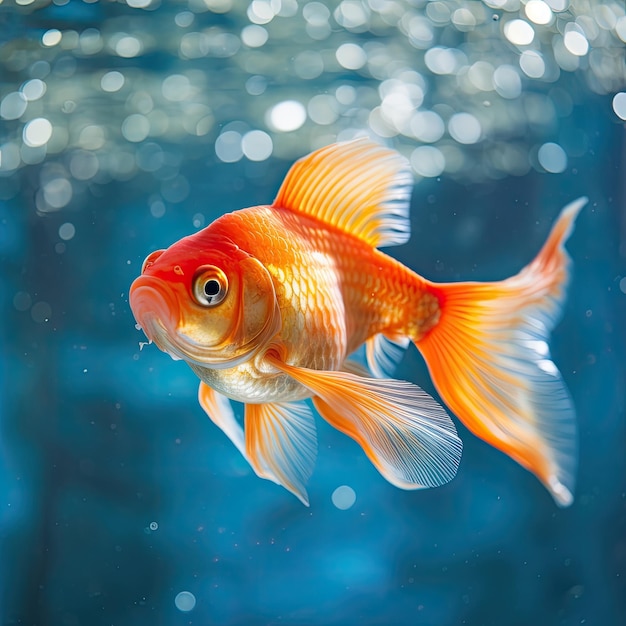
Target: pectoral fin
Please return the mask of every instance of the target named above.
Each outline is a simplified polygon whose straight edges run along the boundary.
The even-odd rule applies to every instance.
[[[235,417],[230,401],[224,396],[215,391],[205,383],[201,381],[199,386],[198,397],[200,405],[210,418],[229,438],[244,457],[249,462],[246,452],[243,430]]]
[[[258,463],[253,463],[246,450],[246,446],[243,429],[236,419],[229,399],[214,390],[203,382],[201,382],[199,388],[198,396],[200,404],[209,417],[226,435],[232,442],[252,468],[258,476],[272,481],[280,485],[280,481],[272,473],[268,467]]]
[[[312,472],[316,456],[317,446],[315,425],[312,414],[307,405],[301,402],[288,403],[247,404],[245,411],[245,443],[246,455],[258,475],[278,483],[298,497],[308,507],[308,499],[305,484]]]
[[[455,475],[460,461],[462,446],[453,423],[445,411],[435,400],[414,384],[397,380],[364,378],[348,372],[320,371],[287,365],[279,359],[267,356],[273,365],[291,376],[316,394],[313,401],[316,408],[329,423],[357,441],[380,472],[392,484],[405,489],[413,489],[438,486],[451,480]]]

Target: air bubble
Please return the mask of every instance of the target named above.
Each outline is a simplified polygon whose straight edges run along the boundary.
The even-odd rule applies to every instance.
[[[346,485],[342,485],[334,490],[331,497],[334,506],[341,510],[346,510],[352,507],[356,501],[356,494],[353,488]]]
[[[174,601],[177,609],[182,612],[189,612],[193,610],[196,604],[196,599],[194,595],[190,592],[186,591],[180,591],[176,596]]]

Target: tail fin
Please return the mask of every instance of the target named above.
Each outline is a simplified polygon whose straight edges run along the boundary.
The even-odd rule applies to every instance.
[[[559,505],[567,506],[572,503],[577,461],[577,436],[574,407],[556,365],[551,361],[547,342],[550,332],[558,320],[568,278],[569,257],[564,247],[578,213],[588,200],[581,197],[563,209],[546,242],[536,258],[518,274],[502,282],[478,283],[432,284],[432,288],[440,300],[441,316],[437,324],[416,344],[424,357],[437,390],[446,403],[472,432],[509,455],[541,480]]]

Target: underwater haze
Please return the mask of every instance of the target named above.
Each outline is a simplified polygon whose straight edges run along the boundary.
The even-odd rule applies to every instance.
[[[0,622],[5,626],[360,625],[626,625],[626,11],[622,0],[118,0],[0,0],[0,328]],[[308,486],[310,508],[271,481],[260,480],[198,404],[196,375],[146,342],[129,309],[128,290],[148,254],[200,229],[230,210],[271,202],[292,161],[325,144],[367,135],[407,156],[414,176],[410,242],[389,252],[431,281],[494,280],[512,276],[536,255],[560,209],[581,195],[590,198],[566,247],[574,260],[567,304],[551,340],[552,355],[576,403],[580,443],[575,503],[560,509],[534,476],[455,422],[465,447],[458,474],[447,486],[404,492],[385,482],[356,443],[318,419],[318,460]],[[409,348],[396,373],[437,397],[418,350]]]

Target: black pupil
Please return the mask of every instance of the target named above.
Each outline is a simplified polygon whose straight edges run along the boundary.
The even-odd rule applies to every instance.
[[[206,296],[210,298],[215,297],[220,291],[220,282],[214,279],[211,279],[206,282],[204,286],[204,291]]]

